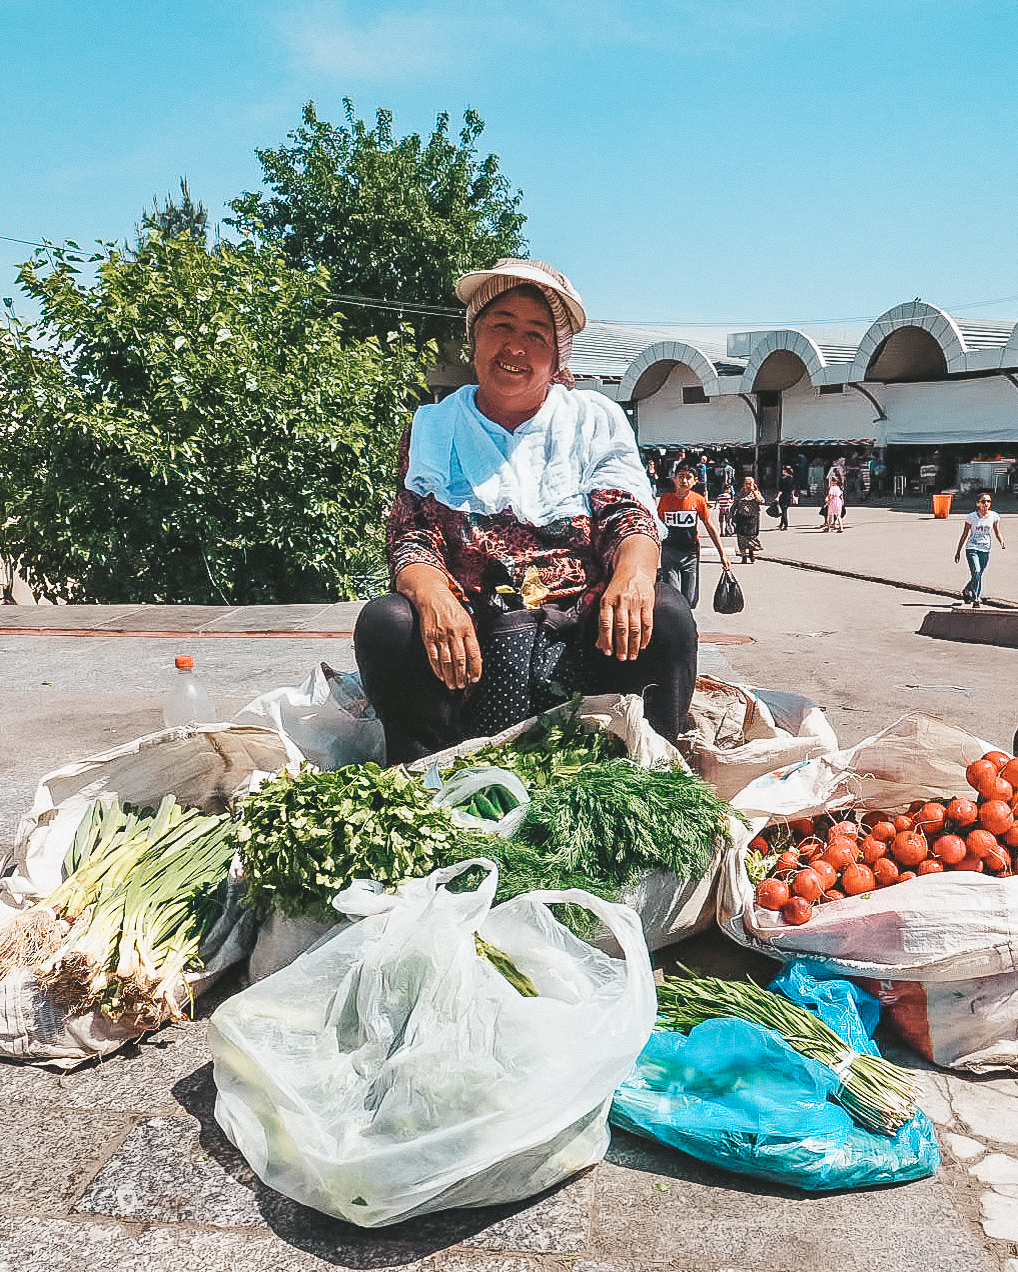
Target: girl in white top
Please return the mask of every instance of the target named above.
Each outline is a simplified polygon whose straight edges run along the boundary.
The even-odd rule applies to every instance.
[[[986,491],[979,495],[976,510],[966,516],[955,557],[956,562],[960,561],[961,553],[969,539],[966,556],[970,571],[970,581],[963,591],[963,600],[971,602],[973,608],[980,608],[982,582],[989,558],[992,540],[991,536],[995,536],[1002,549],[1007,549],[1001,533],[999,515],[991,510],[992,496]]]

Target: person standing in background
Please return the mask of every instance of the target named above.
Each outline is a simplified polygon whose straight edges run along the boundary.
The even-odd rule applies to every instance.
[[[970,581],[963,590],[963,600],[971,603],[974,610],[980,608],[983,577],[988,564],[993,535],[1003,550],[1007,547],[1001,533],[999,515],[991,510],[992,497],[988,491],[982,491],[978,497],[976,510],[966,516],[954,561],[959,562],[963,548],[968,540],[969,544],[966,553],[970,574]]]
[[[680,591],[688,602],[691,609],[696,609],[699,593],[700,546],[697,522],[702,522],[719,553],[723,569],[730,570],[730,565],[724,547],[710,517],[710,507],[706,499],[694,490],[697,475],[691,468],[685,467],[678,470],[674,479],[674,493],[665,493],[658,502],[658,515],[667,528],[667,536],[662,548],[661,568],[664,581]]]
[[[735,498],[732,514],[732,520],[737,540],[737,545],[742,564],[755,562],[755,553],[762,551],[759,539],[760,508],[764,501],[755,479],[748,475],[744,477],[742,486]]]
[[[721,490],[715,503],[715,508],[718,518],[718,529],[722,537],[732,535],[731,515],[735,497],[732,481],[725,477]]]
[[[785,464],[783,468],[779,484],[779,489],[777,501],[780,509],[780,519],[778,529],[784,531],[788,531],[788,509],[791,504],[796,501],[796,490],[792,467]]]
[[[825,503],[825,522],[824,529],[825,533],[835,530],[839,533],[843,532],[842,519],[845,503],[843,489],[837,473],[832,473]]]

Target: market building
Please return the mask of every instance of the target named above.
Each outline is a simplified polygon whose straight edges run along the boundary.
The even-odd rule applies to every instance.
[[[740,470],[757,473],[763,483],[771,486],[782,463],[791,463],[815,485],[814,475],[842,455],[868,475],[875,457],[886,469],[886,489],[911,493],[982,486],[1008,491],[1018,480],[1018,324],[1007,321],[968,321],[918,299],[889,309],[857,338],[836,334],[832,340],[791,328],[727,332],[713,341],[690,329],[663,330],[594,321],[576,337],[571,365],[579,387],[596,388],[620,402],[631,416],[644,452],[725,451]]]

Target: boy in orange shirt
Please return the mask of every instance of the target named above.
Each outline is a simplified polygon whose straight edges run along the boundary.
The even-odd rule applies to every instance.
[[[699,595],[699,546],[698,521],[702,521],[720,556],[722,566],[726,571],[731,568],[722,542],[711,520],[709,503],[704,497],[693,490],[697,477],[694,470],[682,466],[674,475],[674,493],[667,493],[658,500],[659,516],[668,529],[667,538],[662,547],[662,571],[664,579],[686,597],[691,609],[695,609]]]

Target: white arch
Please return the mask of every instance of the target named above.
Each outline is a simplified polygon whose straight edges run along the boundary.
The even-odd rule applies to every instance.
[[[627,369],[622,379],[619,394],[619,401],[631,401],[641,377],[656,364],[666,363],[670,366],[679,362],[688,366],[699,381],[706,397],[716,397],[720,392],[716,367],[703,351],[685,342],[673,341],[662,341],[649,346],[643,350]],[[662,383],[667,377],[666,371],[662,378]]]
[[[1000,364],[1002,368],[1013,368],[1018,367],[1018,324],[1016,324],[1007,344],[1003,350]]]
[[[803,332],[793,329],[776,329],[769,332],[753,347],[739,386],[742,392],[755,392],[755,382],[762,365],[773,353],[781,351],[793,353],[803,362],[811,382],[815,383],[818,375],[828,364],[819,346]]]
[[[934,338],[943,352],[948,373],[964,371],[967,348],[963,335],[953,317],[938,307],[922,301],[912,301],[892,308],[876,320],[867,331],[860,344],[848,378],[860,381],[866,380],[869,367],[878,349],[894,331],[909,327],[919,328]]]

